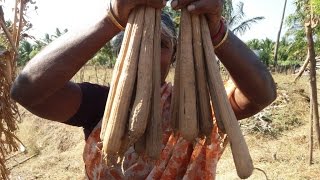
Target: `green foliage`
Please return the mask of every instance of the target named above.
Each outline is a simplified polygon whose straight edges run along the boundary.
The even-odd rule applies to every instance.
[[[180,11],[176,11],[171,8],[172,7],[167,6],[163,8],[163,12],[164,11],[170,15],[173,20],[174,24],[175,24],[176,32],[178,32],[180,23],[180,16],[181,12]]]
[[[258,39],[253,39],[249,41],[248,40],[247,44],[251,49],[256,50],[260,50],[261,46],[260,45],[260,40]]]
[[[225,0],[224,3],[223,10],[222,14],[224,18],[225,17],[228,21],[228,19],[231,19],[234,9],[233,10],[233,5],[232,0]]]
[[[229,28],[230,28],[233,33],[243,35],[246,31],[250,29],[252,25],[259,22],[259,21],[265,19],[262,16],[245,19],[246,17],[243,9],[244,7],[244,3],[242,2],[237,3],[239,4],[234,5],[232,1],[233,0],[225,0],[224,3],[222,16],[227,20]],[[166,6],[163,10],[169,14],[170,14],[174,21],[177,32],[178,32],[180,21],[180,11],[176,11],[171,8],[172,7]]]
[[[30,55],[33,50],[33,48],[31,44],[27,41],[23,40],[24,41],[20,42],[19,53],[19,57],[17,62],[18,64],[18,66],[24,66],[30,59],[29,55]]]
[[[44,36],[44,38],[36,40],[32,43],[26,40],[24,40],[20,43],[19,50],[19,56],[17,62],[18,62],[18,66],[23,66],[32,58],[37,54],[46,46],[56,39],[57,38],[68,32],[68,30],[66,29],[62,31],[58,28],[56,28],[56,30],[55,34],[51,35],[47,33]],[[92,59],[91,63],[101,65],[105,65],[110,68],[113,68],[115,64],[116,60],[116,56],[113,54],[111,45],[112,44],[108,43],[106,45],[102,47]],[[1,43],[1,38],[0,41]]]
[[[250,29],[252,25],[264,19],[262,16],[245,19],[246,17],[244,11],[244,4],[243,2],[239,2],[234,8],[234,5],[231,0],[228,0],[224,2],[224,4],[223,15],[227,21],[230,29],[233,33],[243,35],[246,31]]]
[[[18,67],[19,66],[23,66],[32,58],[46,46],[50,43],[55,39],[61,36],[67,32],[69,31],[66,29],[61,32],[59,28],[56,28],[56,31],[54,35],[49,35],[47,32],[43,38],[39,40],[35,40],[35,42],[31,43],[30,42],[26,40],[22,40],[20,43],[19,48],[19,56],[17,60]]]
[[[5,34],[2,32],[0,35],[0,47],[4,49],[11,49],[10,43],[9,42]],[[7,28],[11,28],[9,27],[13,24],[12,23],[11,21],[5,21],[5,24]]]
[[[286,23],[288,27],[288,31],[287,31],[285,36],[287,43],[287,49],[288,59],[295,59],[296,63],[300,63],[301,64],[305,59],[307,55],[307,41],[305,31],[305,23],[311,13],[311,9],[310,2],[314,4],[314,7],[319,7],[318,5],[320,1],[318,0],[295,0],[296,11],[292,14],[286,19]],[[320,27],[316,25],[313,29],[314,36],[313,37],[315,45],[315,51],[316,53],[320,51],[320,41],[319,37],[320,33]],[[285,62],[286,65],[290,62]],[[283,45],[280,45],[280,49],[281,47]]]
[[[314,12],[318,15],[320,15],[320,0],[311,0],[312,6],[313,4]]]
[[[116,55],[113,53],[111,43],[109,42],[100,49],[92,60],[92,63],[95,64],[101,65],[105,65],[109,68],[113,68],[115,64],[116,60]]]
[[[301,45],[293,41],[289,41],[287,37],[283,37],[280,42],[279,47],[278,58],[278,62],[279,66],[293,66],[301,63],[303,59],[304,58],[305,58],[304,54],[299,54],[305,51],[306,53],[305,48],[299,47]],[[247,42],[248,47],[249,47],[257,52],[258,52],[259,57],[264,64],[269,67],[273,62],[273,56],[274,52],[275,42],[270,39],[267,38],[263,40],[254,39]],[[304,50],[298,49],[296,48],[301,48]]]
[[[12,47],[10,46],[8,41],[5,35],[1,34],[0,37],[0,48],[4,49],[8,49]]]
[[[275,42],[274,42],[270,39],[267,38],[263,40],[254,39],[247,42],[247,45],[252,49],[257,51],[261,61],[267,66],[269,66],[271,63],[273,57],[273,53]]]
[[[243,11],[243,3],[238,3],[237,8],[233,8],[232,0],[226,0],[225,3],[223,13],[224,17],[228,20],[230,20],[229,25],[232,25],[234,32],[242,34],[250,28],[253,24],[264,18],[262,17],[258,17],[246,20],[243,21],[245,15]],[[29,60],[33,57],[44,47],[50,43],[55,39],[67,32],[67,29],[63,31],[57,28],[55,34],[51,35],[47,33],[41,40],[37,40],[31,45],[27,40],[22,42],[19,48],[20,55],[17,63],[21,66],[25,65]],[[108,43],[101,48],[93,58],[91,62],[94,64],[105,65],[111,68],[115,65],[116,55],[112,52],[112,48],[110,43]],[[163,9],[172,17],[176,27],[178,33],[178,31],[180,20],[180,11],[174,11],[171,7],[167,6]],[[269,62],[268,56],[264,55],[266,60],[264,61]]]

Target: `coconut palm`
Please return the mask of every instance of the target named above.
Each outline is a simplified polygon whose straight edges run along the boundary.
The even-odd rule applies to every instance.
[[[260,44],[261,44],[259,39],[253,39],[248,42],[247,43],[247,44],[251,49],[256,50],[260,50],[261,46]]]
[[[247,45],[252,49],[256,51],[259,56],[261,60],[265,65],[269,67],[270,63],[272,59],[272,53],[274,48],[274,44],[275,44],[271,39],[267,38],[263,40],[253,39],[248,42],[247,41]]]
[[[18,65],[21,66],[25,65],[29,60],[30,60],[29,55],[33,50],[33,48],[32,46],[29,42],[24,40],[24,41],[21,42],[19,48],[19,57],[17,61]]]
[[[277,37],[276,45],[275,46],[274,61],[274,67],[278,66],[277,65],[278,59],[278,57],[279,43],[282,29],[284,18],[286,10],[287,4],[287,0],[285,0],[284,5],[282,16],[280,26]]]
[[[56,31],[54,35],[50,35],[52,36],[50,37],[55,39],[59,37],[68,32],[68,29],[64,29],[62,33],[61,30],[58,28],[56,28]]]
[[[236,6],[236,8],[233,7],[232,0],[225,0],[223,15],[227,21],[228,25],[230,29],[233,33],[243,35],[246,31],[250,29],[252,25],[264,19],[264,17],[262,16],[255,17],[247,19],[243,19],[246,17],[244,11],[243,12],[244,4],[243,2],[239,2]]]
[[[32,58],[42,49],[54,40],[69,31],[66,29],[62,31],[59,30],[59,28],[56,28],[56,31],[54,35],[49,35],[51,34],[46,33],[43,38],[39,40],[35,40],[34,43],[31,44],[29,41],[25,40],[21,41],[19,48],[19,55],[18,64],[19,66],[23,66]]]

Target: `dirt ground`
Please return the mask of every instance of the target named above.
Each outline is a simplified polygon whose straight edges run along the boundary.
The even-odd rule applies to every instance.
[[[22,153],[10,159],[8,167],[13,167],[11,173],[12,179],[21,179],[25,180],[38,179],[80,179],[84,177],[84,164],[82,160],[82,152],[84,145],[84,136],[81,128],[74,127],[41,119],[30,114],[29,112],[23,110],[21,111],[26,113],[23,116],[23,122],[19,125],[20,129],[18,135],[27,148],[27,153]],[[31,157],[28,161],[27,159]]]
[[[296,92],[296,88],[292,90],[293,84],[289,82],[293,79],[291,75],[286,76],[278,75],[275,78],[280,90],[288,92],[289,100],[295,103],[283,107],[290,114],[283,114],[284,129],[277,131],[277,136],[272,136],[256,133],[250,133],[244,130],[245,136],[255,167],[264,171],[269,179],[284,180],[288,179],[292,180],[309,179],[319,179],[320,159],[320,152],[318,146],[315,144],[314,158],[313,165],[309,166],[309,152],[308,148],[309,138],[309,120],[308,116],[309,108],[307,100],[302,96],[298,94],[290,94],[290,92]],[[74,127],[41,119],[33,115],[21,108],[21,112],[22,121],[19,125],[18,136],[27,148],[27,152],[19,154],[9,159],[7,164],[11,171],[11,179],[15,180],[50,179],[84,179],[84,165],[82,159],[82,153],[84,145],[84,136],[81,128]],[[235,169],[230,148],[228,148],[218,163],[217,180],[234,179],[238,179]],[[307,78],[303,78],[299,84],[294,86],[299,89],[303,89],[308,94],[308,89]],[[255,170],[253,174],[249,179],[267,179],[262,171]],[[293,117],[298,123],[285,121]],[[283,111],[277,111],[280,116],[271,116],[279,118]],[[292,108],[296,106],[296,109]]]

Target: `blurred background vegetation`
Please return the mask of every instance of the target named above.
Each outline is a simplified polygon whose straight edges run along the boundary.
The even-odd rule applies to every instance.
[[[295,4],[297,8],[296,12],[290,15],[284,22],[288,28],[283,37],[279,41],[278,59],[276,66],[274,62],[274,54],[276,42],[270,39],[253,39],[245,43],[260,57],[260,59],[265,65],[271,69],[277,66],[277,70],[281,72],[290,70],[293,71],[300,67],[306,57],[307,45],[304,29],[304,25],[305,9],[301,7],[305,0],[296,0]],[[257,23],[263,23],[264,17],[247,17],[243,11],[244,3],[240,2],[236,4],[231,0],[225,0],[225,4],[223,14],[228,24],[229,29],[234,33],[241,36]],[[57,28],[55,34],[45,34],[44,38],[37,39],[30,37],[26,33],[19,47],[19,51],[20,55],[17,62],[19,66],[23,66],[43,48],[55,39],[68,32],[67,28],[63,30]],[[112,51],[112,47],[111,43],[107,43],[92,59],[89,63],[93,65],[103,65],[111,68],[115,65],[116,56]],[[179,26],[180,16],[180,12],[171,10],[168,6],[163,10],[171,15],[176,25],[177,31]],[[320,45],[319,41],[320,29],[318,25],[314,30],[315,49],[317,53],[320,49]],[[11,22],[7,22],[7,26],[10,27]],[[314,0],[315,5],[320,1]],[[316,12],[320,11],[315,7]]]

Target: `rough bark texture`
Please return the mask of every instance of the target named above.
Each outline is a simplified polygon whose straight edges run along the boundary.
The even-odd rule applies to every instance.
[[[198,107],[197,109],[200,127],[201,134],[204,135],[209,138],[211,136],[213,125],[213,120],[210,102],[209,94],[207,86],[207,82],[206,72],[204,64],[203,46],[202,45],[200,20],[199,15],[192,14],[192,21],[193,43],[193,47],[196,77],[197,93],[197,101]]]
[[[137,71],[138,59],[140,50],[140,46],[143,29],[145,7],[140,7],[137,12],[134,23],[132,28],[132,32],[128,49],[124,62],[120,77],[111,110],[110,115],[108,120],[103,142],[103,153],[111,158],[119,152],[122,141],[124,135],[129,109],[130,101],[131,99]]]
[[[105,108],[101,129],[100,138],[103,142],[105,132],[110,114],[111,112],[112,106],[114,102],[114,97],[117,90],[117,88],[121,73],[125,58],[126,54],[128,50],[130,40],[132,29],[133,24],[135,19],[136,11],[134,10],[130,15],[126,28],[124,35],[123,40],[119,54],[117,58],[115,66],[113,70],[113,74],[112,76],[110,90],[108,95],[107,102]]]
[[[145,19],[143,34],[140,51],[140,55],[139,59],[137,79],[137,86],[135,100],[131,113],[129,121],[129,146],[133,145],[145,132],[148,120],[150,109],[152,93],[152,85],[153,63],[152,61],[154,57],[154,49],[153,44],[155,20],[155,9],[148,7],[146,9],[144,20]]]
[[[171,111],[171,125],[174,131],[176,132],[179,128],[179,107],[180,99],[179,101],[180,93],[180,67],[181,61],[180,57],[181,51],[181,43],[180,38],[178,39],[177,48],[176,65],[175,69],[174,84],[172,95]],[[181,36],[181,33],[180,32],[179,37]]]
[[[181,60],[180,69],[181,76],[180,81],[180,94],[179,101],[180,99],[179,122],[179,131],[183,137],[187,140],[192,141],[197,137],[199,132],[198,127],[196,100],[196,87],[194,65],[192,45],[192,36],[191,17],[190,13],[186,9],[182,9],[181,16],[181,22],[180,26],[181,36],[180,35],[181,41],[181,52],[180,56]]]
[[[305,27],[308,44],[308,49],[310,57],[310,80],[311,94],[311,98],[312,102],[314,127],[316,131],[317,140],[320,147],[320,136],[319,117],[317,91],[316,72],[316,64],[315,53],[313,37],[312,35],[313,35],[311,24],[309,24]]]
[[[287,2],[287,0],[285,0],[283,11],[281,20],[280,27],[278,32],[277,39],[275,47],[274,62],[274,67],[278,66],[277,65],[278,59],[278,55],[279,43],[282,29],[284,18],[286,10]]]
[[[209,87],[210,94],[214,105],[214,111],[217,118],[222,118],[223,123],[229,138],[231,148],[235,164],[237,171],[239,177],[244,179],[249,177],[252,174],[253,168],[252,160],[250,156],[249,151],[241,131],[237,120],[230,104],[228,100],[227,96],[215,57],[214,50],[213,48],[208,25],[204,16],[201,16],[202,39],[203,41],[206,59],[207,75],[208,79]]]
[[[146,134],[146,152],[148,156],[154,159],[158,159],[160,155],[162,146],[162,138],[163,134],[162,127],[162,120],[161,115],[160,100],[161,72],[160,68],[161,54],[161,11],[157,9],[156,11],[155,20],[154,40],[153,47],[154,45],[153,72],[153,93],[152,106],[151,121],[149,121],[148,128]],[[153,18],[152,16],[148,18]]]
[[[313,163],[313,143],[314,145],[313,140],[313,111],[312,98],[311,96],[310,103],[310,130],[309,134],[310,132],[309,137],[309,165],[312,165]]]
[[[307,56],[306,60],[305,60],[303,65],[300,69],[298,73],[295,78],[294,82],[295,82],[301,77],[303,73],[306,69],[308,65],[310,60],[310,57],[309,50]]]

